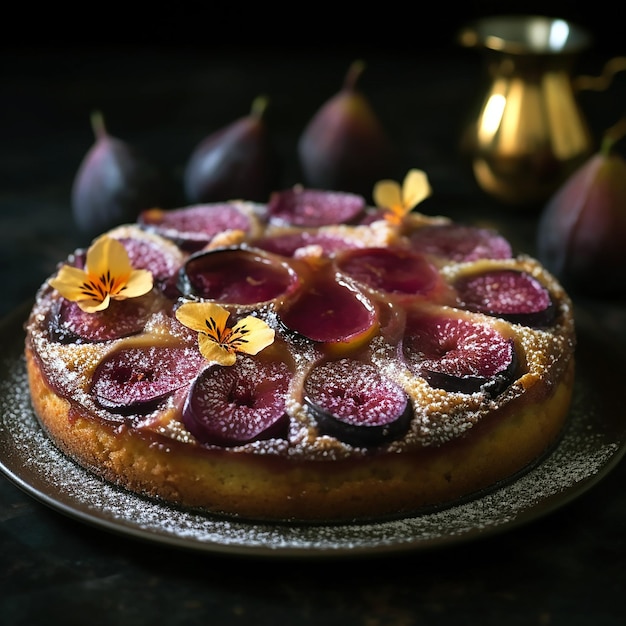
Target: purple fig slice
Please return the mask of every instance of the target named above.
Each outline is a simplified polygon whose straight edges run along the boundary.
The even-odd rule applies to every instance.
[[[483,391],[495,397],[512,382],[517,363],[513,341],[505,337],[491,326],[460,318],[450,317],[437,317],[414,312],[408,319],[403,344],[403,353],[410,370],[421,376],[433,387],[465,393]]]
[[[190,383],[206,362],[196,349],[161,346],[127,348],[115,352],[108,356],[99,364],[94,373],[92,391],[99,405],[112,412],[124,414],[147,413],[153,410],[165,398],[178,389]]]
[[[170,210],[152,209],[144,211],[138,216],[138,223],[149,231],[154,232],[173,241],[184,250],[191,251],[196,251],[204,247],[217,235],[228,230],[239,230],[247,233],[251,227],[250,217],[235,205],[231,203],[217,203],[213,204],[202,204]]]
[[[268,214],[272,222],[286,225],[302,227],[318,227],[335,224],[351,223],[358,219],[364,211],[366,206],[365,199],[361,196],[353,193],[337,192],[314,189],[308,189],[297,186],[290,189],[275,192],[271,194],[268,206]]]
[[[357,281],[374,289],[390,293],[407,294],[427,294],[436,288],[440,283],[440,278],[437,269],[423,256],[406,249],[396,248],[364,248],[350,250],[339,255],[336,261],[337,266],[340,271],[352,277]]]
[[[271,235],[255,241],[254,246],[273,253],[288,257],[294,257],[299,250],[308,246],[319,246],[322,252],[322,256],[330,257],[342,250],[352,248],[358,245],[344,238],[338,236],[322,234],[309,231],[303,231],[301,232],[291,233],[276,235]]]
[[[454,283],[462,306],[469,310],[502,318],[511,322],[532,327],[544,327],[554,323],[556,308],[548,290],[535,278],[526,272],[507,269],[500,269],[462,277]]]
[[[511,245],[502,235],[491,229],[453,223],[423,226],[410,234],[410,244],[413,249],[422,253],[441,257],[458,262],[467,262],[482,259],[506,259],[512,257]]]
[[[187,429],[201,442],[223,446],[235,446],[254,441],[272,438],[286,438],[290,422],[284,408],[292,374],[287,364],[279,361],[264,361],[260,359],[240,356],[233,366],[225,367],[216,365],[206,368],[194,382],[187,397],[183,411],[183,420]]]
[[[171,253],[160,243],[147,238],[131,237],[120,238],[128,254],[132,266],[136,269],[147,269],[152,273],[155,287],[168,298],[175,299],[181,295],[177,285],[178,274],[182,261],[183,255]],[[175,247],[176,253],[181,252]]]
[[[360,292],[344,282],[336,280],[331,273],[323,272],[314,276],[307,288],[300,291],[297,296],[284,305],[279,312],[281,322],[286,328],[315,342],[324,343],[327,350],[334,353],[355,350],[367,343],[378,329],[378,316],[375,306]]]
[[[136,334],[142,331],[153,311],[154,298],[149,294],[145,296],[119,301],[113,299],[106,309],[93,313],[88,313],[79,308],[77,303],[62,299],[57,302],[51,312],[48,325],[51,339],[60,343],[71,343],[100,342],[112,340]]]
[[[407,431],[413,414],[412,405],[403,389],[397,384],[382,374],[379,369],[372,364],[349,359],[326,362],[313,368],[304,382],[304,400],[315,416],[321,433],[329,435],[355,446],[368,446],[381,444],[399,437]]]
[[[387,209],[373,208],[369,208],[365,214],[358,220],[358,225],[370,225],[376,221],[385,220],[388,213]]]
[[[180,273],[179,286],[183,294],[230,304],[251,304],[267,302],[288,294],[295,290],[299,283],[298,275],[287,263],[281,262],[275,257],[248,250],[233,248],[224,248],[195,254],[187,260]]]

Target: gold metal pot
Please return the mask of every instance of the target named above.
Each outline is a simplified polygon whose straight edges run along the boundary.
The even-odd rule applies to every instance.
[[[573,68],[578,56],[589,47],[592,39],[586,30],[565,20],[531,15],[525,16],[498,16],[481,19],[467,25],[459,34],[460,45],[482,50],[485,56],[488,86],[477,115],[470,123],[462,139],[461,149],[471,158],[474,175],[481,188],[498,199],[511,204],[526,205],[545,201],[594,150],[594,141],[576,98],[576,92],[581,89],[605,90],[616,72],[626,69],[626,58],[616,57],[607,63],[600,77],[573,77]]]

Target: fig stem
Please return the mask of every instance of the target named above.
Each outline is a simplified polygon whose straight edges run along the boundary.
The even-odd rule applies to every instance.
[[[258,95],[253,101],[251,109],[251,115],[259,120],[263,117],[268,105],[268,100],[267,96],[263,95]]]
[[[105,123],[103,114],[98,110],[95,111],[90,114],[90,121],[93,132],[96,139],[97,140],[104,138],[107,134],[106,124]]]
[[[344,80],[344,89],[348,91],[355,91],[357,83],[364,70],[366,66],[365,62],[359,59],[354,61],[350,66]]]
[[[626,135],[626,117],[623,117],[615,124],[607,130],[605,132],[601,144],[600,153],[606,156],[610,154],[615,144]]]

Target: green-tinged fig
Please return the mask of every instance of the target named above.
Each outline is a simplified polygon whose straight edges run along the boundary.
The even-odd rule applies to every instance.
[[[191,155],[184,172],[184,188],[187,199],[193,203],[217,202],[238,199],[261,202],[267,200],[271,192],[279,186],[280,167],[277,154],[271,139],[265,116],[268,100],[263,96],[259,96],[253,101],[251,112],[209,135],[197,145]]]
[[[565,181],[545,207],[540,217],[537,236],[537,256],[549,270],[559,278],[565,287],[581,294],[609,296],[626,293],[626,160],[614,150],[615,144],[626,132],[626,118],[606,132],[600,150],[593,155]]]
[[[142,210],[158,206],[165,208],[169,201],[169,194],[173,192],[165,175],[156,164],[152,163],[133,146],[128,143],[110,135],[107,130],[102,114],[97,111],[91,114],[91,122],[95,138],[95,142],[84,157],[74,178],[71,197],[73,217],[78,228],[89,235],[94,236],[115,226],[134,221]]]
[[[393,178],[394,152],[390,139],[366,96],[357,89],[357,82],[365,67],[364,62],[356,61],[350,66],[341,90],[322,105],[309,122],[299,139],[298,150],[303,179],[308,187],[357,193],[370,200],[375,182],[385,178]]]

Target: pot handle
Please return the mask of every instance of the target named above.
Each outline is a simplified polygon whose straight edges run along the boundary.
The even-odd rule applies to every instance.
[[[626,57],[619,56],[611,58],[607,61],[602,70],[601,74],[597,76],[585,75],[578,76],[573,79],[573,87],[575,91],[587,90],[598,91],[605,91],[610,85],[615,75],[622,71],[626,71]]]

